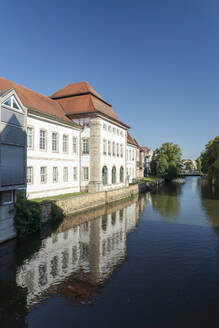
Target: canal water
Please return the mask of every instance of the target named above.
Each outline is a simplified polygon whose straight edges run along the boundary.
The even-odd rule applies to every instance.
[[[171,183],[162,186],[154,192],[132,198],[68,218],[58,226],[47,227],[41,233],[24,240],[14,240],[0,245],[0,327],[28,327],[32,328],[79,327],[144,327],[148,328],[179,327],[219,327],[219,192],[197,178],[187,178],[185,184]]]

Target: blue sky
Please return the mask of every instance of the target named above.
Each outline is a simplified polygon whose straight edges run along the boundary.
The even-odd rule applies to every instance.
[[[197,158],[207,142],[219,133],[219,0],[174,0],[114,1],[82,1],[53,0],[23,1],[12,0],[1,3],[0,29],[1,33],[0,64],[0,75],[48,96],[71,82],[88,81],[106,100],[110,102],[121,119],[133,128],[129,131],[142,144],[154,149],[169,140],[180,145],[184,158]]]

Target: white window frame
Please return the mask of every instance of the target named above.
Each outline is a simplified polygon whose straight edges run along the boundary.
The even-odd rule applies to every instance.
[[[63,182],[67,183],[68,181],[68,167],[63,167]]]
[[[62,143],[62,148],[63,146],[62,150],[63,148],[63,153],[66,154],[68,153],[69,145],[69,138],[67,134],[63,134]]]
[[[41,166],[40,169],[40,180],[41,184],[46,184],[47,182],[47,167],[45,166]],[[44,171],[43,175],[42,173],[42,168]]]
[[[73,167],[73,180],[76,181],[78,180],[78,167]]]
[[[33,184],[33,167],[32,166],[28,166],[27,169],[27,175],[26,180],[28,185]],[[30,177],[30,181],[28,181],[28,173],[29,169],[31,172]]]
[[[73,154],[76,155],[78,154],[78,137],[75,137],[75,135],[72,139],[73,144],[72,148],[73,146]]]
[[[58,167],[53,167],[53,174],[52,172],[53,176],[53,183],[58,183]],[[55,176],[55,180],[54,178]]]
[[[40,129],[39,136],[39,147],[40,151],[45,151],[43,152],[47,151],[47,131],[44,129]],[[45,148],[41,148],[41,140],[42,142],[45,146]],[[41,132],[45,133],[45,136],[43,137],[41,137]]]
[[[89,168],[87,167],[82,167],[82,180],[84,181],[88,181],[89,179]]]
[[[82,155],[88,155],[89,153],[89,139],[87,138],[83,138],[82,141]]]
[[[58,153],[59,151],[59,136],[58,132],[54,131],[52,133],[52,152],[54,153]],[[56,135],[56,143],[54,143],[54,141],[53,136]],[[56,145],[56,150],[53,149],[53,145]]]
[[[32,126],[27,126],[27,149],[29,150],[33,150],[34,148],[34,127]],[[31,130],[32,132],[31,136],[32,140],[32,145],[30,148],[29,143],[29,138],[30,134],[29,136],[28,131]]]

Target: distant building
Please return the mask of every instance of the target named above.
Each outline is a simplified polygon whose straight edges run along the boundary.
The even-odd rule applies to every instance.
[[[145,155],[144,164],[144,175],[146,176],[150,174],[151,174],[151,163],[153,155],[153,150],[147,147],[142,147],[142,148],[144,151],[144,157]]]
[[[126,171],[128,182],[131,183],[136,181],[136,162],[137,152],[138,146],[134,138],[133,139],[129,133],[127,133],[127,152],[126,156],[127,162],[127,173]]]

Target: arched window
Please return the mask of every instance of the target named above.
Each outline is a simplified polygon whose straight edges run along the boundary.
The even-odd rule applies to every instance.
[[[116,182],[116,170],[115,165],[112,169],[112,184],[115,184]]]
[[[102,181],[103,185],[105,185],[109,182],[107,182],[108,178],[108,172],[106,171],[108,171],[106,166],[104,166],[102,170]]]
[[[120,182],[123,182],[124,180],[124,170],[122,166],[120,168]]]

